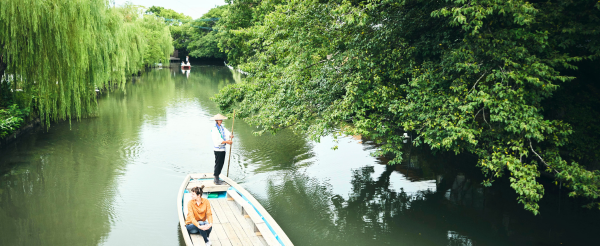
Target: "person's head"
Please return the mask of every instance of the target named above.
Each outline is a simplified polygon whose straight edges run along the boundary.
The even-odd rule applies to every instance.
[[[216,122],[219,126],[221,125],[223,120],[227,119],[227,117],[223,115],[219,114],[216,115],[210,118],[210,120],[215,120]]]
[[[202,197],[204,185],[199,186],[201,187],[193,187],[190,191],[192,195],[192,199],[196,200],[197,199]]]

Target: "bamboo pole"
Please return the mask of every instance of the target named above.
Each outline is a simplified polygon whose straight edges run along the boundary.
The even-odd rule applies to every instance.
[[[232,148],[232,144],[230,144],[230,149],[228,161],[227,174],[226,176],[228,177],[229,173],[229,169],[231,156]],[[233,136],[234,131],[235,115],[235,108],[233,112],[233,117],[232,126],[231,135]]]

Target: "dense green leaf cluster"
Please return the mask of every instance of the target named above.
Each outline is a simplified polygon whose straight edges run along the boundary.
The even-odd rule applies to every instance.
[[[226,57],[225,52],[221,51],[218,45],[220,41],[224,38],[222,32],[217,31],[224,28],[220,26],[219,21],[198,21],[191,23],[192,27],[188,29],[188,33],[190,36],[190,41],[187,47],[190,56],[198,58],[210,58],[225,59]],[[229,5],[224,5],[212,9],[207,13],[203,15],[200,19],[204,19],[219,18],[223,17]],[[213,29],[213,31],[197,28],[198,27],[204,27]]]
[[[152,14],[166,19],[179,20],[189,20],[193,19],[191,17],[181,13],[179,13],[173,10],[158,6],[153,6],[149,8],[148,8],[145,13],[148,14]],[[167,21],[167,23],[172,23],[172,21]]]
[[[152,6],[147,13],[151,13],[163,19],[169,26],[171,35],[173,38],[173,44],[175,48],[192,57],[201,58],[210,58],[225,59],[225,53],[221,51],[218,45],[220,41],[224,37],[217,32],[221,27],[218,20],[225,14],[229,5],[224,5],[212,9],[208,12],[198,19],[194,20],[190,17],[174,11],[170,9],[165,9],[161,7]]]
[[[576,161],[591,151],[576,152],[578,144],[571,137],[598,132],[577,126],[575,136],[571,122],[577,122],[578,117],[551,116],[563,106],[552,103],[554,94],[566,95],[560,88],[575,82],[582,84],[579,88],[598,88],[595,76],[579,76],[577,69],[585,64],[597,64],[600,53],[600,3],[596,1],[509,1],[489,0],[469,1],[459,0],[437,1],[425,0],[313,1],[278,1],[234,0],[230,6],[226,21],[228,39],[222,45],[231,63],[253,74],[243,82],[226,87],[214,98],[224,110],[239,109],[240,115],[268,132],[290,127],[315,139],[328,134],[361,135],[375,140],[380,146],[379,154],[389,154],[396,157],[389,163],[401,163],[402,134],[409,131],[414,137],[412,144],[428,146],[435,150],[472,153],[480,157],[477,164],[489,179],[484,184],[491,185],[494,179],[507,175],[524,208],[537,214],[544,188],[536,179],[545,171],[571,189],[570,196],[582,196],[591,199],[590,206],[597,206],[600,195],[600,171],[591,171]],[[586,122],[596,123],[599,115],[590,115]],[[566,96],[560,96],[562,102],[568,104]],[[597,161],[598,157],[584,158]]]
[[[13,132],[18,129],[25,120],[29,113],[29,109],[20,109],[17,104],[14,104],[5,109],[0,108],[0,139],[2,139]]]
[[[96,113],[96,89],[111,88],[122,86],[126,79],[146,66],[152,65],[162,59],[166,59],[173,49],[167,27],[153,16],[143,15],[140,7],[129,5],[121,7],[109,7],[108,2],[104,0],[74,1],[65,0],[2,0],[0,4],[0,65],[3,83],[15,91],[21,91],[26,95],[16,102],[23,108],[31,107],[33,112],[47,125],[52,121],[85,117]]]

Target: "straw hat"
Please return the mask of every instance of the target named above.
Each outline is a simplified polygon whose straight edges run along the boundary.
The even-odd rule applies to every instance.
[[[210,118],[210,120],[223,120],[228,119],[226,116],[219,114],[216,115]]]

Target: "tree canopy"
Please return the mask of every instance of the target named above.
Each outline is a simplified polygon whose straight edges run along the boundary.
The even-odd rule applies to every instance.
[[[282,1],[232,0],[221,25],[225,27],[220,46],[227,54],[227,60],[252,74],[242,82],[227,86],[214,98],[223,110],[238,109],[238,115],[261,127],[261,132],[291,128],[316,140],[325,135],[362,135],[379,143],[379,154],[394,157],[390,164],[401,163],[403,134],[407,132],[414,136],[412,144],[455,153],[472,153],[479,157],[477,164],[488,178],[484,185],[492,185],[493,180],[506,175],[525,209],[538,213],[538,202],[544,194],[544,188],[537,180],[542,172],[549,174],[571,190],[569,195],[589,198],[591,206],[600,207],[600,173],[597,169],[598,151],[588,146],[598,146],[600,137],[597,124],[598,120],[598,73],[600,49],[600,3],[596,1],[505,1],[491,0],[469,1],[458,0],[438,1],[424,0],[314,1]],[[590,109],[571,112],[579,106]]]
[[[221,51],[218,45],[223,36],[218,33],[219,25],[219,20],[227,10],[228,5],[224,5],[212,9],[201,17],[195,20],[188,16],[178,13],[173,10],[154,6],[148,9],[148,12],[164,19],[169,26],[171,35],[173,38],[173,44],[175,48],[192,57],[201,58],[209,58],[226,59],[225,53]]]
[[[154,14],[154,15],[162,17],[166,19],[185,20],[189,20],[193,19],[189,16],[177,12],[173,10],[158,6],[153,6],[149,8],[148,8],[145,13],[148,14]]]

